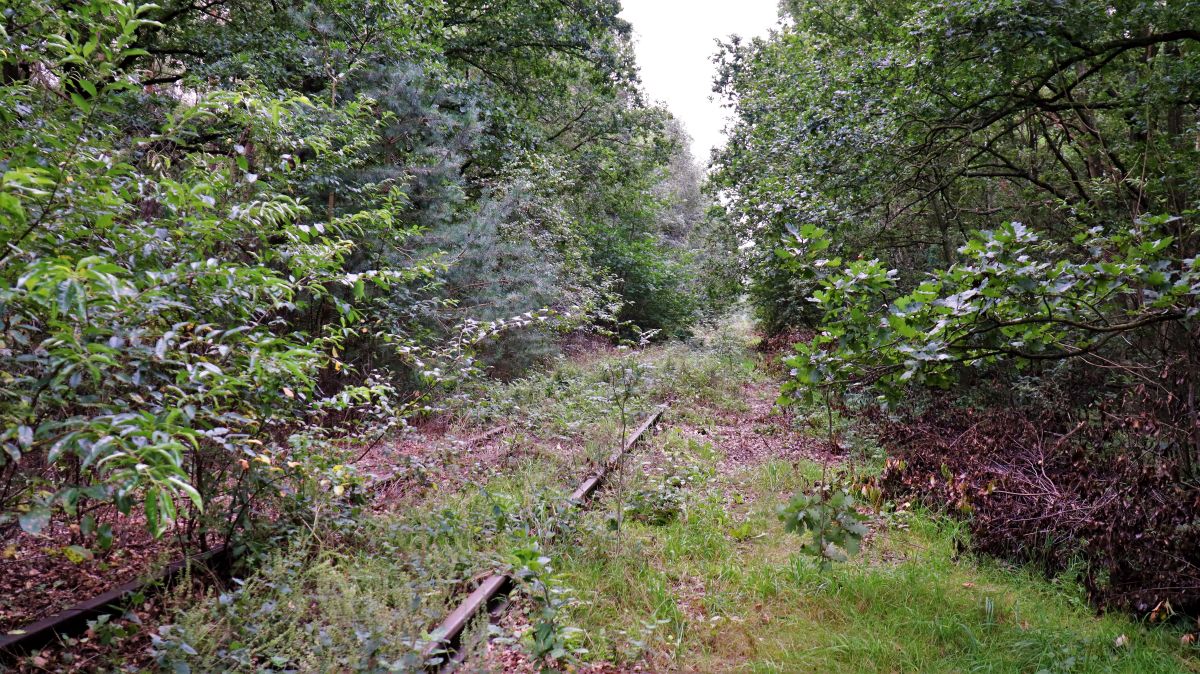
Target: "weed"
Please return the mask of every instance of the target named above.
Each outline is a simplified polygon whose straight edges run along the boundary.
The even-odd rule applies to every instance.
[[[799,534],[810,533],[811,540],[799,548],[804,552],[819,559],[823,568],[828,569],[833,561],[847,561],[850,555],[857,554],[868,531],[863,521],[867,519],[856,510],[854,498],[844,488],[834,488],[829,485],[818,485],[807,492],[795,495],[786,507],[781,508],[779,516],[788,532]]]
[[[536,607],[536,615],[527,639],[531,655],[540,663],[542,672],[556,671],[553,666],[560,662],[573,660],[587,651],[581,644],[582,630],[563,623],[567,610],[577,603],[569,588],[563,584],[551,565],[551,559],[543,554],[538,541],[530,539],[513,551],[513,575],[520,583],[526,594]]]

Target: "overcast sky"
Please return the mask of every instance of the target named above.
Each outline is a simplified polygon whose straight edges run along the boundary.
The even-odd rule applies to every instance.
[[[710,100],[714,68],[710,58],[716,50],[716,40],[735,33],[745,38],[766,33],[776,22],[778,0],[623,0],[622,17],[632,23],[635,33],[637,57],[645,89],[649,96],[664,103],[676,117],[682,120],[693,139],[693,154],[701,164],[707,164],[710,148],[722,144],[725,112],[715,100]]]

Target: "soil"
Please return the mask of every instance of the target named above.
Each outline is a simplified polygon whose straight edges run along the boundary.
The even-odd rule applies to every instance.
[[[112,525],[114,540],[109,552],[97,550],[90,552],[91,558],[72,561],[65,548],[79,540],[77,532],[72,525],[58,520],[38,535],[29,534],[15,528],[6,532],[0,542],[0,632],[7,633],[40,619],[52,615],[119,585],[146,576],[182,555],[181,546],[168,534],[157,540],[148,535],[142,517],[123,516],[107,508],[97,512],[97,519]]]
[[[750,409],[741,413],[725,413],[717,417],[719,423],[710,428],[695,431],[713,436],[715,445],[722,453],[721,470],[725,475],[774,460],[795,461],[805,459],[820,462],[836,463],[841,460],[840,453],[831,451],[827,443],[797,431],[791,418],[774,404],[779,392],[778,382],[764,382],[743,385],[743,399]]]

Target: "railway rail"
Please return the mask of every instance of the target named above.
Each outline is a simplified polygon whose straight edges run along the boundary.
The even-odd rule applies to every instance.
[[[485,578],[431,633],[431,639],[422,652],[426,661],[435,660],[435,655],[442,654],[446,657],[429,668],[435,671],[444,670],[462,662],[460,650],[462,634],[473,619],[482,611],[489,610],[495,612],[513,586],[512,578],[506,574],[497,573]],[[632,450],[659,421],[668,407],[664,404],[655,408],[620,448],[583,480],[569,497],[571,502],[581,507],[587,504],[596,491],[618,466],[628,452]]]
[[[101,615],[121,612],[123,604],[135,593],[148,593],[169,587],[183,576],[188,569],[201,566],[218,575],[227,575],[230,560],[230,549],[225,545],[219,545],[204,552],[173,563],[150,578],[124,583],[104,593],[6,634],[0,634],[0,666],[13,662],[21,656],[52,643],[59,638],[80,633],[86,629],[88,621]],[[433,670],[443,669],[463,660],[459,650],[463,631],[481,611],[499,612],[505,602],[505,598],[513,586],[511,577],[506,574],[492,574],[481,581],[467,597],[430,633],[431,637],[423,652],[426,660],[433,660],[439,653],[445,657]],[[598,489],[624,458],[660,420],[668,407],[664,403],[650,412],[625,443],[602,464],[591,470],[569,497],[571,503],[581,507],[587,504]],[[483,434],[488,437],[505,429],[501,427]]]

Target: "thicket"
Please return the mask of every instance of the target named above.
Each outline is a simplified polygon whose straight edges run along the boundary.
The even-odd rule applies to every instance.
[[[463,378],[490,370],[514,373],[553,350],[557,334],[632,326],[678,335],[721,304],[736,273],[716,265],[721,222],[709,214],[683,132],[665,111],[642,100],[625,25],[616,2],[342,1],[172,0],[159,5],[103,0],[69,3],[33,0],[4,4],[0,32],[0,534],[70,525],[71,542],[99,550],[110,545],[113,513],[140,510],[156,536],[171,527],[185,544],[203,547],[263,520],[312,519],[316,501],[334,499],[333,512],[353,512],[354,473],[343,464],[354,439],[377,437]]]
[[[791,0],[778,31],[768,38],[725,46],[717,85],[737,110],[729,143],[718,159],[717,184],[727,191],[726,207],[749,241],[752,293],[760,316],[771,330],[810,325],[817,332],[787,361],[794,375],[782,400],[803,396],[839,405],[848,396],[872,396],[913,429],[899,445],[892,486],[948,503],[969,516],[985,549],[1045,561],[1050,571],[1080,567],[1096,601],[1144,611],[1200,604],[1200,558],[1190,541],[1200,518],[1200,432],[1197,303],[1200,287],[1198,203],[1200,144],[1200,3],[1123,1],[814,2]],[[978,428],[1005,429],[983,440]]]

